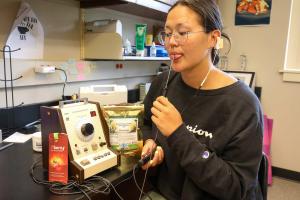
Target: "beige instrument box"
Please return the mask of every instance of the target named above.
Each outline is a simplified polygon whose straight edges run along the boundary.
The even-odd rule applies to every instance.
[[[99,102],[101,105],[111,105],[127,103],[127,88],[125,85],[121,85],[109,84],[107,85],[94,85],[86,87],[80,87],[80,97],[83,98],[87,98],[91,101]]]
[[[111,150],[109,141],[108,128],[102,112],[99,103],[95,102],[89,102],[85,99],[79,102],[69,101],[60,102],[60,106],[48,107],[41,107],[41,122],[43,154],[43,164],[44,168],[48,169],[49,157],[48,138],[48,134],[58,132],[67,133],[68,136],[69,146],[70,175],[76,177],[77,180],[82,183],[86,179],[105,170],[120,164],[120,160],[116,153]]]

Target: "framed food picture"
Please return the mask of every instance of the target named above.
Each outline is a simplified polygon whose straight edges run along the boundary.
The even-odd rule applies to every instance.
[[[265,25],[270,24],[270,16],[271,10],[272,0],[237,0],[236,5],[235,21],[235,25]]]

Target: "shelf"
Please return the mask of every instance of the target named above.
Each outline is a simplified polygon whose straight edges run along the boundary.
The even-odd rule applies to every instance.
[[[123,60],[135,61],[134,60],[138,61],[142,60],[140,61],[168,61],[171,59],[168,57],[146,57],[130,56],[125,56],[124,55]]]
[[[130,56],[123,56],[123,58],[121,59],[85,59],[83,60],[90,61],[170,61],[170,58],[168,57],[146,57]]]

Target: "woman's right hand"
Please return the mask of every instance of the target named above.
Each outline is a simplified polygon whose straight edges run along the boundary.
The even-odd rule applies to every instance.
[[[141,158],[145,157],[147,155],[151,154],[152,151],[153,153],[152,158],[149,162],[142,166],[142,170],[143,168],[144,170],[150,167],[153,167],[161,163],[163,163],[162,162],[164,158],[164,154],[163,149],[154,142],[155,141],[151,139],[147,139],[145,143],[142,150]],[[156,148],[155,152],[153,152],[155,148]]]

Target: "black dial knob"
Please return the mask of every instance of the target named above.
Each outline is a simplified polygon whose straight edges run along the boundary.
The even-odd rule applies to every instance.
[[[85,123],[87,124],[83,124],[81,127],[81,131],[84,136],[88,136],[94,133],[94,128],[92,124],[90,123]]]

